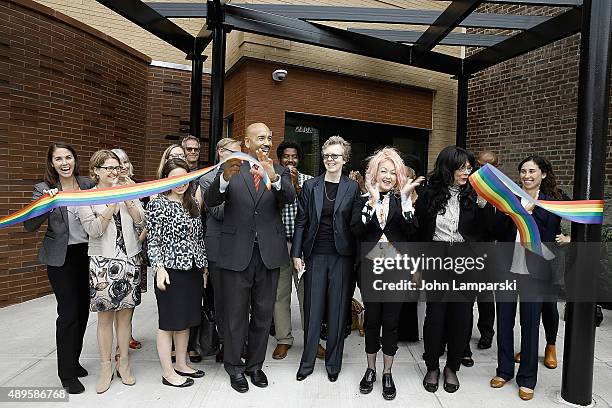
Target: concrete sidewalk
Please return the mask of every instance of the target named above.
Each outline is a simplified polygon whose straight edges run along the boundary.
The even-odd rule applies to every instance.
[[[134,317],[134,337],[143,343],[142,350],[131,351],[131,364],[138,384],[131,387],[123,385],[116,375],[109,390],[100,396],[95,393],[95,385],[99,371],[96,335],[96,313],[90,315],[81,362],[91,375],[82,379],[86,389],[85,394],[71,395],[69,404],[45,403],[18,403],[10,406],[133,407],[258,407],[289,406],[293,408],[306,407],[412,407],[513,407],[517,406],[548,407],[563,406],[559,401],[562,368],[564,321],[560,322],[558,345],[559,367],[552,371],[540,364],[535,398],[529,403],[518,399],[516,382],[512,381],[501,389],[491,389],[487,382],[495,375],[496,359],[495,347],[484,351],[477,349],[475,344],[479,337],[476,328],[472,338],[475,364],[472,368],[462,367],[459,376],[462,386],[456,394],[448,394],[441,388],[434,394],[426,392],[421,385],[425,369],[421,356],[423,352],[423,341],[416,343],[401,343],[393,369],[397,390],[397,398],[393,401],[382,400],[380,379],[375,385],[374,391],[368,395],[361,395],[357,387],[366,367],[363,338],[355,331],[346,339],[342,371],[337,382],[332,384],[328,381],[323,363],[318,360],[315,373],[303,382],[296,382],[295,377],[303,345],[303,331],[294,331],[295,343],[284,360],[272,360],[271,354],[275,346],[274,338],[270,338],[264,369],[271,383],[268,388],[260,389],[251,385],[249,393],[239,394],[230,387],[229,380],[221,364],[208,359],[194,366],[207,372],[204,378],[195,380],[195,385],[184,390],[161,385],[161,373],[155,343],[157,316],[154,294],[151,288],[143,297],[142,303],[136,310]],[[31,386],[60,387],[56,372],[55,326],[56,304],[52,294],[29,302],[0,309],[0,387],[20,387]],[[594,395],[598,407],[608,407],[612,400],[612,312],[604,311],[604,322],[598,330],[595,352]],[[299,309],[294,295],[292,312],[294,327],[299,327]],[[544,332],[540,336],[540,361],[544,350]],[[382,358],[379,358],[378,373],[382,372]]]

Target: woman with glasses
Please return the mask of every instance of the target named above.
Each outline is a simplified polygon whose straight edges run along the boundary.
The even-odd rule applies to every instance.
[[[299,200],[291,256],[298,274],[304,273],[304,349],[296,379],[301,382],[313,372],[318,348],[322,320],[326,309],[328,327],[325,363],[329,381],[335,382],[341,369],[344,343],[344,332],[348,315],[346,306],[349,300],[355,250],[355,241],[350,229],[353,203],[359,196],[359,188],[356,182],[342,174],[343,166],[350,158],[350,144],[339,136],[332,136],[322,146],[322,156],[326,170],[324,174],[304,182]]]
[[[46,231],[38,255],[38,260],[47,266],[48,278],[57,301],[56,340],[58,373],[62,386],[71,394],[82,393],[85,389],[79,378],[87,376],[88,372],[79,362],[85,332],[89,315],[88,266],[89,259],[87,255],[88,237],[79,219],[77,207],[67,207],[63,206],[24,222],[25,230],[32,232],[37,230],[47,221]],[[75,149],[67,144],[59,142],[50,145],[47,151],[45,168],[44,181],[35,185],[32,200],[36,200],[46,194],[53,196],[59,191],[74,191],[90,189],[94,185],[90,178],[79,176],[79,162]]]
[[[446,255],[452,255],[452,244],[458,243],[482,241],[486,236],[487,221],[492,215],[492,208],[482,199],[478,197],[468,181],[469,176],[475,167],[475,158],[471,153],[457,146],[448,146],[441,151],[436,160],[434,169],[428,178],[428,182],[415,204],[415,212],[418,223],[417,237],[420,242],[439,242],[449,244],[443,246]],[[429,392],[437,392],[440,373],[439,358],[442,354],[446,342],[448,350],[444,371],[444,390],[450,393],[458,391],[460,384],[457,376],[470,328],[472,311],[468,293],[463,296],[459,291],[427,291],[426,315],[423,329],[424,355],[427,371],[423,381],[424,388]],[[452,271],[435,271],[437,279],[457,279],[460,277]],[[428,280],[425,274],[423,281]],[[457,256],[466,256],[462,253]]]
[[[85,206],[79,207],[79,216],[84,229],[89,234],[90,282],[91,312],[98,312],[97,336],[101,363],[101,369],[96,388],[97,393],[102,393],[108,390],[114,374],[111,361],[113,337],[113,320],[117,321],[117,335],[120,357],[116,370],[124,385],[134,385],[136,381],[130,369],[128,353],[131,336],[131,320],[134,307],[140,304],[141,298],[140,284],[141,276],[141,246],[138,229],[144,227],[145,221],[144,209],[138,199],[113,204]],[[97,182],[95,188],[110,188],[117,185],[122,163],[115,153],[108,150],[99,150],[91,156],[89,168],[91,178]]]

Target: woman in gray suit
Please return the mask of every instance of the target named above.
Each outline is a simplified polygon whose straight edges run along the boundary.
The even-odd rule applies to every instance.
[[[304,271],[304,349],[296,379],[302,381],[313,372],[319,341],[321,324],[326,309],[328,326],[326,364],[329,381],[335,382],[341,369],[344,340],[344,332],[347,317],[346,306],[350,298],[351,282],[355,251],[355,241],[350,229],[353,201],[359,197],[359,188],[357,183],[342,174],[343,165],[348,161],[350,154],[350,144],[338,136],[332,136],[323,144],[322,151],[323,160],[326,170],[324,174],[304,182],[299,202],[291,253],[294,265],[299,274]]]
[[[58,374],[63,387],[73,394],[82,393],[85,388],[77,378],[87,376],[87,370],[80,365],[79,360],[89,313],[88,237],[81,224],[75,207],[60,207],[49,212],[24,222],[25,230],[32,232],[37,230],[47,220],[47,229],[38,254],[39,261],[47,265],[48,278],[57,301],[56,339],[58,367]],[[47,150],[44,181],[35,185],[32,200],[36,200],[45,194],[54,195],[59,191],[70,191],[90,189],[94,184],[89,178],[79,176],[79,166],[77,154],[73,147],[64,143],[52,143]]]

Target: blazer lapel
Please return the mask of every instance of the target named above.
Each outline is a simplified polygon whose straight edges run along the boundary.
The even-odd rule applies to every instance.
[[[320,220],[321,218],[323,202],[324,188],[325,182],[323,178],[320,178],[314,187],[314,194],[317,220]]]
[[[347,192],[349,183],[347,181],[344,176],[341,176],[339,183],[338,189],[335,202],[334,205],[334,214],[335,214],[343,200],[346,192]]]
[[[256,201],[257,192],[256,192],[254,183],[253,178],[250,172],[250,166],[249,162],[244,162],[241,166],[240,173],[254,202]]]

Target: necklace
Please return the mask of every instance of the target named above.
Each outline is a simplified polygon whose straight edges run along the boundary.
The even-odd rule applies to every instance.
[[[328,195],[326,189],[326,185],[324,181],[324,192],[327,200],[331,202],[333,202],[337,199],[336,198],[335,196],[334,199],[330,199]]]

